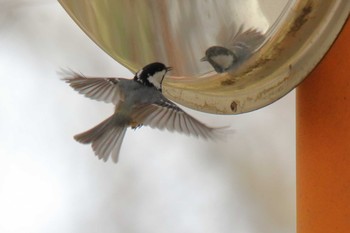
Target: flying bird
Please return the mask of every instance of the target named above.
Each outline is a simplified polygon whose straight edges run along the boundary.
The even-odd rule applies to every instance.
[[[111,103],[115,105],[115,110],[113,114],[105,120],[96,126],[82,133],[75,135],[74,139],[83,144],[91,144],[93,151],[98,158],[106,161],[111,157],[114,162],[118,161],[119,154],[123,139],[128,127],[135,129],[144,125],[152,128],[165,129],[199,137],[206,139],[216,139],[221,128],[212,128],[207,126],[194,118],[185,112],[174,103],[167,99],[162,93],[162,82],[167,72],[171,70],[171,67],[166,67],[163,63],[156,62],[147,65],[137,72],[133,79],[117,78],[86,77],[82,75],[73,72],[67,73],[68,77],[63,78],[73,89],[91,99]]]

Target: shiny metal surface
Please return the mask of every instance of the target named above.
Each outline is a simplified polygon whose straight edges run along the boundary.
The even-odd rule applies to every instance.
[[[116,60],[134,72],[146,64],[155,61],[159,61],[173,67],[172,76],[166,78],[163,84],[163,92],[169,98],[183,105],[202,111],[220,114],[236,114],[251,111],[267,105],[282,97],[295,87],[311,71],[331,45],[349,14],[350,1],[344,0],[323,1],[319,0],[287,0],[278,2],[271,0],[251,0],[191,1],[171,0],[167,1],[147,0],[107,0],[103,1],[95,0],[86,1],[80,0],[61,0],[59,1],[69,14],[88,35],[103,49]],[[207,48],[216,45],[229,45],[241,25],[246,30],[253,28],[263,32],[266,38],[252,56],[243,63],[238,69],[228,73],[217,74],[208,63],[200,61]]]

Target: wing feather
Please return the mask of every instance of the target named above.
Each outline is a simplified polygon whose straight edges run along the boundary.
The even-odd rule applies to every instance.
[[[162,100],[158,103],[150,104],[139,107],[133,111],[132,117],[135,121],[140,122],[144,125],[148,125],[152,128],[165,129],[171,132],[175,131],[181,133],[194,136],[199,137],[206,139],[215,139],[219,136],[219,132],[221,128],[215,128],[209,127],[197,120],[169,101]]]
[[[107,103],[112,103],[117,105],[121,98],[121,93],[118,84],[120,80],[119,78],[100,78],[92,77],[88,78],[84,76],[74,72],[63,72],[67,76],[62,79],[71,86],[75,90],[89,98],[94,100],[103,101]]]

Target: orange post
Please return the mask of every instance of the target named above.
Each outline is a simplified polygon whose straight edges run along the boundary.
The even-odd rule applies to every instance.
[[[304,82],[297,89],[297,213],[297,233],[350,233],[350,227],[350,25],[349,20],[329,51],[320,63]]]

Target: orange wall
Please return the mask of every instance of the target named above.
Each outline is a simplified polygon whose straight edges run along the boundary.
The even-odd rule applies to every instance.
[[[350,227],[350,25],[349,20],[343,30],[325,57],[311,74],[297,89],[297,233],[350,233]]]

